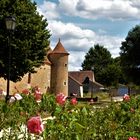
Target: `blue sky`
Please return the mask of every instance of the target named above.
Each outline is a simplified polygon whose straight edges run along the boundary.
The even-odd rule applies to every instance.
[[[119,56],[120,49],[121,43],[127,35],[128,31],[140,23],[140,0],[34,0],[37,4],[37,8],[40,14],[41,14],[47,19],[49,24],[48,28],[51,32],[52,36],[51,37],[51,45],[52,50],[56,45],[59,38],[60,38],[63,45],[70,54],[69,59],[69,70],[77,70],[81,69],[81,65],[84,59],[84,57],[88,51],[90,47],[94,47],[94,45],[98,43],[98,44],[102,45],[109,50],[113,57]]]

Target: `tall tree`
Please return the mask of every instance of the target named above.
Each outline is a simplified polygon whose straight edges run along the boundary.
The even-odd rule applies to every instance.
[[[118,82],[120,72],[118,71],[120,71],[119,67],[116,66],[114,62],[112,57],[111,56],[110,52],[105,48],[103,48],[105,47],[98,44],[94,46],[94,49],[93,47],[89,49],[88,53],[85,56],[85,58],[82,64],[83,71],[84,70],[93,70],[95,74],[95,77],[96,81],[100,82],[100,83],[105,85],[108,86],[117,84]]]
[[[98,69],[102,69],[109,64],[112,63],[112,60],[110,52],[105,48],[103,48],[105,47],[98,44],[97,44],[93,46],[95,47],[94,48],[92,47],[90,48],[88,52],[85,56],[85,60],[83,61],[82,66],[83,70],[90,70],[94,69],[95,73],[97,69],[98,72]]]
[[[136,26],[129,31],[127,37],[126,36],[125,41],[122,42],[121,50],[120,54],[121,58],[121,65],[123,69],[123,71],[129,82],[132,82],[136,84],[140,84],[140,77],[139,79],[140,75],[140,25],[138,25]]]
[[[12,15],[15,16],[16,20],[16,29],[13,34],[12,32],[10,37],[11,53],[11,57],[10,80],[14,81],[15,82],[19,80],[28,72],[34,72],[34,68],[40,66],[43,62],[47,47],[49,44],[50,33],[46,27],[48,26],[47,21],[47,20],[42,18],[44,17],[38,14],[37,10],[36,3],[32,3],[31,0],[0,0],[0,77],[5,77],[3,78],[7,79],[7,75],[8,67],[7,63],[8,59],[7,46],[7,39],[8,33],[5,26],[5,17]]]

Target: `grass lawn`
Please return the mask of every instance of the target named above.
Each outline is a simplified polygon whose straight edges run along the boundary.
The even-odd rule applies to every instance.
[[[111,103],[111,98],[109,94],[110,93],[104,92],[100,92],[98,93],[93,93],[93,98],[98,97],[98,101],[93,103],[92,105],[91,103],[87,101],[88,102],[80,101],[79,101],[77,106],[80,108],[85,107],[83,106],[87,107],[91,107],[91,106],[99,108],[97,107],[104,107]],[[88,94],[84,93],[84,97],[87,98],[91,98],[91,93],[86,93]]]
[[[100,92],[98,93],[93,93],[93,97],[96,98],[94,97],[98,97],[98,100],[101,101],[111,101],[111,97],[110,97],[109,93],[105,92]],[[91,98],[91,93],[84,93],[84,97],[88,97]]]

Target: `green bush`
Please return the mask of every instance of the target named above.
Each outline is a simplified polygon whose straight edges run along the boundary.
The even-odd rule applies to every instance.
[[[64,105],[59,105],[56,101],[54,96],[49,94],[44,94],[40,103],[37,103],[34,98],[33,94],[25,95],[21,94],[23,98],[22,100],[11,103],[6,104],[5,101],[0,100],[0,128],[1,132],[0,139],[7,140],[5,139],[16,140],[36,139],[53,140],[128,140],[130,136],[135,138],[140,139],[140,96],[131,97],[129,101],[124,101],[116,103],[112,102],[111,104],[106,107],[97,108],[92,105],[88,104],[84,106],[72,105],[68,99]],[[28,133],[26,126],[28,121],[30,117],[40,115],[43,120],[45,127],[44,131],[39,136]],[[45,119],[49,116],[55,117],[52,119]]]

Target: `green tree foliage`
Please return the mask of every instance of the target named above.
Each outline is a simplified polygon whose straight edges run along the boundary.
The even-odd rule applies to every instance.
[[[122,84],[128,84],[128,82],[126,80],[124,73],[123,74],[121,64],[121,60],[120,56],[113,59],[113,64],[115,64],[115,65],[118,69],[118,71],[117,71],[119,75],[118,78],[118,82]]]
[[[140,25],[138,25],[136,26],[129,31],[127,37],[126,37],[124,42],[122,42],[121,50],[120,54],[121,58],[121,65],[123,69],[123,71],[129,82],[133,82],[135,84],[140,84],[140,77],[139,79],[140,75]]]
[[[88,53],[85,55],[85,59],[82,64],[83,71],[84,70],[93,70],[95,74],[95,77],[96,81],[97,81],[102,84],[108,86],[115,85],[119,82],[120,72],[121,72],[120,69],[111,56],[110,52],[105,48],[102,46],[98,44],[94,46],[94,49],[93,47],[89,49]]]
[[[10,35],[11,56],[11,65],[10,74],[11,72],[10,80],[14,81],[15,82],[21,79],[26,73],[30,72],[34,72],[34,68],[40,66],[43,62],[47,47],[49,43],[50,34],[47,28],[48,24],[46,19],[43,19],[43,16],[39,15],[37,11],[36,3],[32,3],[31,0],[0,0],[0,77],[5,77],[3,78],[7,79],[8,57],[8,53],[7,36]],[[5,26],[5,17],[10,16],[8,15],[12,15],[15,16],[16,20],[16,28],[14,32],[8,33]]]
[[[83,63],[82,62],[82,66],[83,70],[92,70],[94,67],[94,71],[96,71],[97,66],[99,70],[99,68],[102,69],[112,62],[111,54],[110,53],[107,49],[102,46],[98,44],[94,46],[94,47],[95,48],[91,47],[88,52],[85,56],[85,59]]]

